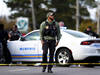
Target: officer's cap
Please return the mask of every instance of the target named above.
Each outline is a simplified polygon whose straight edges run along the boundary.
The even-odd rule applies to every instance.
[[[53,13],[55,12],[48,12],[47,15],[47,17],[56,15]]]

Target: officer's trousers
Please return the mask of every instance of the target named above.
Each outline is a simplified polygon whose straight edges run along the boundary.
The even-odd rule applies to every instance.
[[[7,64],[11,63],[12,60],[11,55],[7,47],[7,44],[5,43],[3,43],[3,54],[5,58],[5,63]]]
[[[56,44],[55,46],[56,42],[55,40],[45,40],[43,46],[42,45],[43,50],[43,54],[42,59],[43,59],[43,63],[48,63],[47,60],[48,57],[47,56],[49,50],[49,62],[48,69],[50,69],[54,66],[53,65],[49,63],[53,63],[54,52],[55,50]],[[43,65],[43,66],[45,69],[47,65]]]

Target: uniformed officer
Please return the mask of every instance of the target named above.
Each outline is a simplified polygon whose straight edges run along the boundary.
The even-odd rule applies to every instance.
[[[21,35],[21,34],[18,30],[17,25],[14,25],[12,29],[9,33],[9,35],[8,33],[10,41],[18,40]]]
[[[40,36],[42,45],[43,53],[43,63],[47,63],[47,58],[48,50],[49,48],[49,57],[50,55],[48,69],[48,73],[53,73],[52,69],[53,65],[50,63],[53,63],[53,60],[55,48],[58,44],[61,36],[60,31],[59,25],[58,24],[55,20],[54,17],[54,13],[53,12],[49,12],[47,15],[47,20],[41,23],[40,28]],[[46,70],[47,65],[43,65],[43,69],[42,72],[45,72]]]
[[[98,34],[93,31],[92,32],[92,27],[90,26],[88,26],[86,30],[83,32],[91,36],[98,38],[100,36]]]
[[[3,55],[5,58],[5,63],[7,64],[11,63],[11,59],[12,61],[10,53],[7,47],[8,34],[7,31],[4,30],[4,24],[0,24],[0,42],[2,43],[3,47]]]

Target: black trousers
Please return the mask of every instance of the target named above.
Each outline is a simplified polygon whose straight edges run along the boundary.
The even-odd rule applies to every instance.
[[[7,47],[7,44],[5,43],[3,43],[3,55],[5,59],[5,63],[7,64],[11,63],[12,60],[11,55]]]
[[[43,59],[43,63],[49,63],[48,67],[48,69],[50,69],[54,66],[51,64],[50,63],[53,63],[53,59],[56,45],[55,46],[56,42],[55,40],[45,40],[43,46],[42,45],[43,50],[43,54],[42,59]],[[49,62],[47,62],[47,56],[49,50]],[[47,65],[43,65],[43,66],[45,69]]]

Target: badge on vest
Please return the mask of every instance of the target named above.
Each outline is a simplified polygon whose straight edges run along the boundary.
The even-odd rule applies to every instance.
[[[46,29],[49,29],[49,26],[46,26]]]

